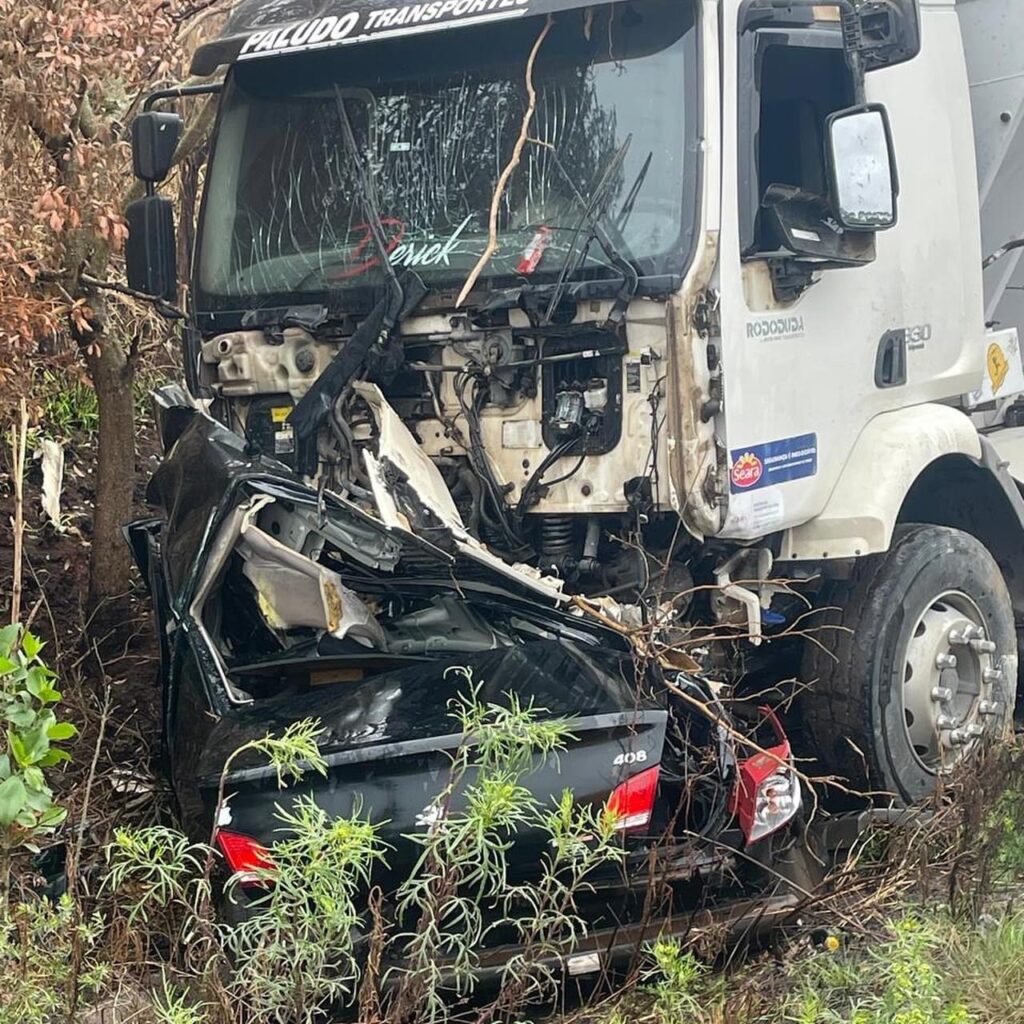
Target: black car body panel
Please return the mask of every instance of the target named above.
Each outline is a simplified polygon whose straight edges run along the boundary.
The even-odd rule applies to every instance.
[[[420,848],[404,837],[429,827],[439,797],[448,783],[451,759],[463,740],[452,717],[452,703],[467,696],[473,679],[477,699],[498,705],[509,695],[571,725],[572,737],[564,751],[551,760],[538,760],[522,783],[545,805],[568,788],[579,803],[600,806],[623,777],[615,759],[628,752],[639,753],[647,767],[657,764],[664,746],[667,710],[650,699],[639,701],[626,673],[633,669],[626,659],[599,658],[568,644],[542,641],[478,655],[449,657],[383,673],[359,685],[273,701],[223,718],[212,731],[198,766],[207,813],[212,813],[224,753],[302,718],[317,718],[325,729],[319,744],[328,765],[328,778],[312,774],[282,793],[275,775],[256,760],[233,771],[227,783],[231,799],[223,820],[226,826],[270,845],[275,837],[275,807],[309,794],[334,818],[359,812],[380,825],[380,838],[389,846],[388,865],[394,880],[407,875]],[[520,833],[512,866],[538,864],[545,837]],[[450,807],[458,811],[458,791]]]
[[[187,830],[201,840],[209,837],[227,759],[244,744],[311,718],[320,724],[319,749],[328,766],[326,777],[312,772],[286,790],[255,752],[233,759],[218,825],[270,847],[281,825],[276,810],[308,794],[333,817],[360,812],[378,825],[390,851],[382,878],[395,883],[410,871],[418,848],[408,836],[430,829],[450,775],[451,757],[464,741],[452,703],[470,697],[496,705],[513,698],[540,716],[569,723],[571,738],[559,756],[537,761],[522,782],[545,805],[569,790],[579,804],[600,808],[631,779],[656,769],[661,778],[647,818],[624,833],[627,869],[596,884],[624,892],[642,884],[656,858],[662,878],[691,880],[744,845],[734,804],[741,763],[734,749],[737,725],[706,682],[641,655],[606,617],[584,615],[524,567],[490,566],[454,541],[450,529],[427,517],[427,538],[378,519],[342,496],[312,490],[287,468],[249,450],[243,440],[197,409],[187,409],[165,391],[163,418],[169,450],[150,483],[149,498],[160,514],[129,526],[127,535],[151,592],[161,646],[164,741],[175,791]],[[544,836],[521,834],[511,852],[510,874],[528,876],[540,863]],[[761,766],[763,777],[783,769],[788,747],[778,746],[779,756]]]

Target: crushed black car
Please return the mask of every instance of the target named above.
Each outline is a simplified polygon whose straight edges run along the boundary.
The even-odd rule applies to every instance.
[[[569,789],[580,804],[612,807],[627,856],[610,876],[593,880],[592,943],[613,925],[616,936],[653,877],[678,886],[680,906],[712,906],[763,893],[766,882],[780,876],[772,861],[796,844],[802,793],[784,734],[770,711],[724,704],[708,680],[643,657],[623,634],[562,597],[555,582],[531,571],[491,564],[428,509],[394,438],[379,453],[388,468],[377,505],[394,504],[378,518],[336,493],[315,490],[189,402],[182,392],[168,388],[158,399],[166,456],[150,483],[149,500],[159,515],[128,527],[129,540],[151,592],[160,640],[163,738],[174,790],[187,828],[198,838],[209,837],[226,757],[250,740],[280,733],[292,723],[315,718],[323,728],[318,744],[330,770],[281,791],[275,772],[256,758],[238,760],[228,777],[218,840],[229,869],[245,872],[274,843],[280,824],[274,809],[308,795],[335,818],[359,808],[378,824],[391,851],[378,882],[387,889],[411,869],[417,852],[408,837],[427,826],[453,752],[461,742],[449,706],[473,678],[481,701],[500,703],[511,694],[543,715],[571,722],[573,743],[527,776],[528,787],[544,802]],[[509,869],[526,877],[537,865],[539,836],[519,835]]]

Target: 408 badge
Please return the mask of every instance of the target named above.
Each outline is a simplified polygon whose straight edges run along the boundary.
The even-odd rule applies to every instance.
[[[764,468],[761,460],[752,452],[746,452],[734,462],[731,473],[732,482],[735,488],[745,490],[756,486],[762,477]]]

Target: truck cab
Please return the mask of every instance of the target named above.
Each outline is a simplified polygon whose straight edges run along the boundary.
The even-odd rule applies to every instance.
[[[419,4],[394,0],[240,0],[219,37],[197,50],[192,69],[218,105],[187,297],[184,371],[195,402],[299,477],[506,576],[623,623],[658,623],[660,650],[681,649],[733,688],[801,679],[795,710],[826,773],[900,804],[917,798],[1011,720],[1016,691],[1023,501],[996,444],[1024,387],[1016,324],[996,325],[986,309],[976,138],[961,18],[952,0],[793,0],[438,0]],[[170,301],[177,296],[171,202],[155,190],[169,168],[179,122],[154,108],[175,90],[156,98],[135,129],[136,166],[151,192],[129,210],[132,286]]]

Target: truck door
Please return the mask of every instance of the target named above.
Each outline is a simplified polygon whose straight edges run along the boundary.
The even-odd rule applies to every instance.
[[[809,520],[822,510],[855,443],[870,419],[882,412],[970,392],[978,385],[965,354],[983,331],[976,189],[966,77],[955,12],[927,10],[924,52],[906,64],[869,74],[864,84],[868,102],[883,106],[890,125],[899,180],[898,221],[891,229],[873,234],[841,231],[844,259],[817,258],[788,250],[771,214],[772,204],[798,196],[828,225],[833,205],[827,119],[855,105],[858,85],[847,61],[835,8],[769,10],[738,3],[734,36],[725,28],[724,67],[723,226],[719,269],[725,402],[717,427],[729,460],[729,512],[723,536],[751,540]]]

